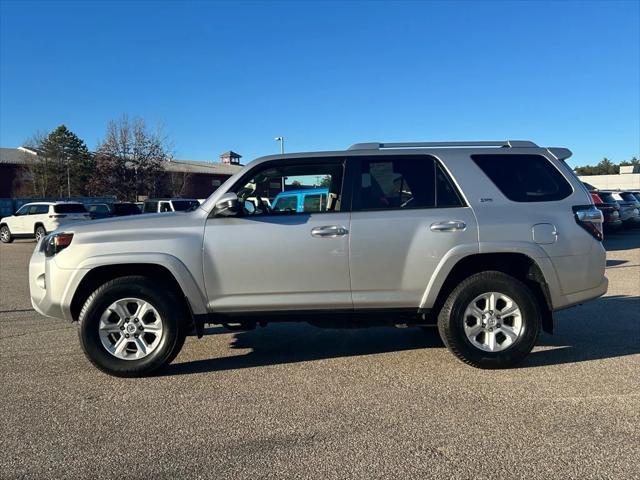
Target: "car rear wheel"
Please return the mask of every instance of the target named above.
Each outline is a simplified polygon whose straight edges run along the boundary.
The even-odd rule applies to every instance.
[[[5,225],[3,225],[0,229],[0,241],[3,243],[11,243],[13,240],[9,227]]]
[[[36,227],[35,232],[35,240],[38,241],[39,241],[46,236],[46,231],[44,227],[40,225]]]
[[[443,342],[461,360],[473,366],[481,368],[507,368],[521,361],[533,348],[539,334],[541,322],[541,313],[534,295],[527,286],[515,278],[501,272],[488,271],[473,275],[458,285],[450,294],[438,316],[438,326]]]
[[[179,353],[185,338],[185,312],[172,290],[141,276],[129,276],[111,280],[100,287],[86,300],[79,317],[79,336],[81,345],[87,357],[97,368],[111,375],[125,377],[136,377],[148,375],[167,364]]]

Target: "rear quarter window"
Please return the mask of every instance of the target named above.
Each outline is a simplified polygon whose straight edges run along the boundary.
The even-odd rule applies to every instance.
[[[546,158],[540,155],[522,154],[477,154],[470,157],[508,199],[517,202],[544,202],[561,200],[571,195],[573,189],[566,179],[554,165]]]

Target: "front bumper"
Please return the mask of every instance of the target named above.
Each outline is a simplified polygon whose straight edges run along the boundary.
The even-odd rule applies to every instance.
[[[31,302],[34,309],[39,313],[46,316],[73,321],[70,306],[73,295],[83,276],[87,273],[88,269],[63,269],[56,264],[55,257],[47,258],[42,250],[42,241],[39,241],[33,253],[29,265],[29,281]]]

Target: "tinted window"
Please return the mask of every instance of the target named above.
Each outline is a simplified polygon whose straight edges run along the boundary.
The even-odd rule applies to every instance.
[[[29,208],[28,213],[29,215],[40,214],[44,214],[48,213],[49,209],[49,205],[31,205]]]
[[[502,155],[471,155],[473,160],[509,200],[520,202],[533,202],[556,201],[568,197],[573,191],[570,185],[560,172],[544,157],[539,155],[510,154]]]
[[[287,196],[279,197],[273,207],[273,211],[296,211],[297,207],[297,196],[293,195],[291,196]]]
[[[175,200],[172,202],[175,211],[185,211],[194,209],[198,207],[199,206],[199,202],[195,201],[179,200]]]
[[[622,192],[621,191],[620,196],[624,201],[631,202],[636,202],[637,200],[633,193],[629,192]]]
[[[158,211],[158,202],[152,202],[154,201],[150,202],[145,202],[143,208],[143,212],[148,213],[153,213]]]
[[[54,206],[54,212],[59,214],[78,213],[86,213],[86,210],[83,204],[59,204]]]
[[[606,192],[598,192],[598,194],[604,203],[614,203],[618,201],[613,197],[612,193]]]
[[[113,211],[115,215],[120,216],[136,214],[140,213],[138,206],[134,204],[113,204]]]
[[[459,194],[446,173],[439,164],[436,167],[436,199],[437,207],[441,208],[450,207],[462,207],[464,204]]]
[[[427,157],[404,156],[395,158],[382,157],[368,160],[363,160],[358,192],[359,202],[359,209],[364,210],[416,208],[430,208],[435,206],[435,166],[434,159]]]
[[[305,195],[303,205],[304,212],[320,212],[326,210],[326,194],[316,194],[314,195]]]
[[[103,214],[107,214],[111,213],[107,205],[101,204],[94,204],[96,205],[91,205],[87,206],[88,211]]]

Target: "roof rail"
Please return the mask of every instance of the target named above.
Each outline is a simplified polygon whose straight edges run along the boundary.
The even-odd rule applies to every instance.
[[[373,150],[389,148],[430,148],[453,147],[501,147],[516,148],[523,147],[536,148],[539,146],[533,142],[525,140],[506,140],[502,141],[468,141],[446,142],[412,142],[390,143],[380,143],[376,142],[368,143],[358,143],[350,146],[348,150]]]

